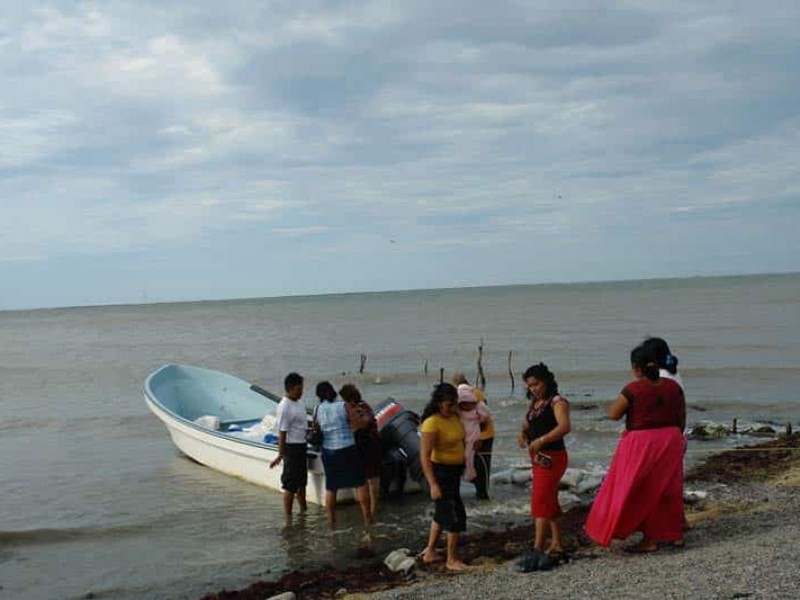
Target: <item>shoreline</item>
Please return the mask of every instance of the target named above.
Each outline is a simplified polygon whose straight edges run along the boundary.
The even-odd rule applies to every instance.
[[[294,592],[297,599],[347,598],[461,600],[467,597],[520,598],[535,590],[537,597],[571,598],[584,597],[634,598],[655,595],[692,598],[797,597],[794,585],[800,560],[800,544],[794,543],[800,535],[800,433],[715,454],[686,472],[686,489],[700,489],[708,495],[686,506],[689,528],[684,549],[664,549],[647,556],[621,553],[622,542],[614,542],[608,551],[592,544],[582,531],[588,507],[576,507],[565,513],[562,523],[565,546],[571,556],[570,561],[549,572],[522,574],[514,571],[514,562],[530,544],[532,524],[464,535],[460,553],[473,568],[467,573],[451,574],[440,564],[414,568],[410,579],[383,566],[382,556],[352,567],[309,572],[293,571],[272,582],[258,581],[237,592],[224,590],[204,596],[202,600],[263,600],[285,592]],[[691,589],[679,581],[692,581]]]

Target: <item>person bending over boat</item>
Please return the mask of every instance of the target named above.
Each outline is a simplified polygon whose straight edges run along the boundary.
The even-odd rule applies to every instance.
[[[558,498],[558,485],[569,463],[564,438],[570,432],[571,426],[568,400],[558,394],[558,385],[553,374],[545,364],[539,363],[528,368],[523,375],[528,389],[527,395],[530,399],[530,404],[523,420],[518,438],[519,447],[528,449],[532,467],[531,513],[534,520],[533,551],[525,555],[522,565],[523,571],[546,570],[553,567],[564,552],[559,521],[562,513]],[[545,553],[544,546],[548,528],[551,536],[550,546]]]
[[[430,489],[430,496],[436,505],[427,545],[421,555],[422,563],[429,564],[442,559],[435,549],[442,530],[446,531],[446,566],[449,570],[460,571],[469,568],[458,558],[457,551],[459,536],[466,528],[466,511],[460,495],[460,479],[464,470],[465,452],[465,431],[457,412],[457,389],[449,383],[441,383],[434,388],[431,398],[424,410],[421,419],[421,445],[420,458],[422,469]]]
[[[354,431],[364,426],[357,415],[337,395],[331,384],[326,381],[317,385],[317,393],[320,398],[320,403],[316,412],[316,418],[323,433],[322,448],[322,460],[325,473],[325,484],[326,488],[325,507],[329,523],[333,526],[336,522],[335,510],[337,491],[344,488],[355,488],[366,532],[368,532],[371,515],[363,463],[355,443]]]
[[[631,353],[630,360],[635,380],[627,384],[608,410],[609,417],[616,420],[626,417],[626,427],[619,442],[607,474],[597,494],[587,519],[585,531],[595,542],[607,547],[613,539],[623,539],[640,530],[644,535],[639,543],[625,548],[631,552],[654,552],[660,542],[671,542],[675,545],[682,545],[684,520],[683,493],[683,459],[685,416],[685,402],[682,389],[674,380],[660,377],[655,357],[640,344]]]
[[[380,477],[382,462],[382,442],[373,410],[366,401],[364,401],[358,388],[352,384],[345,384],[340,388],[339,393],[345,403],[356,411],[359,422],[364,422],[368,424],[354,432],[355,442],[363,463],[369,498],[370,514],[374,520],[378,506],[380,490]]]
[[[283,498],[284,513],[287,519],[291,519],[294,501],[296,497],[300,511],[304,513],[307,509],[306,495],[307,477],[307,444],[306,440],[307,416],[305,405],[302,399],[304,385],[302,376],[292,371],[285,377],[284,384],[285,394],[278,405],[276,413],[276,428],[278,432],[278,455],[270,464],[271,469],[283,461],[283,469],[281,477],[281,484],[284,491]]]

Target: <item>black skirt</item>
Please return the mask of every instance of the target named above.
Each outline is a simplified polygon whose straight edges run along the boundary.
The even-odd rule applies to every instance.
[[[442,493],[442,497],[435,501],[435,506],[433,520],[442,527],[445,532],[458,533],[466,531],[466,511],[460,495],[460,484],[465,465],[445,465],[432,462],[433,472]]]

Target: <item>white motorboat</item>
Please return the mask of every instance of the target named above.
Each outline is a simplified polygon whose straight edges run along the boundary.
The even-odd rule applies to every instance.
[[[260,387],[228,374],[195,366],[168,364],[149,374],[144,384],[144,397],[149,408],[165,425],[174,443],[181,452],[195,461],[216,470],[273,490],[281,491],[281,467],[270,468],[269,464],[278,454],[277,438],[272,426],[280,397]],[[414,426],[416,416],[390,398],[376,408],[376,417],[387,449],[385,464],[390,463],[387,474],[403,492],[407,467],[416,481],[408,488],[419,488],[418,442]],[[324,504],[325,487],[324,472],[320,454],[309,447],[308,452],[309,471],[307,497],[310,503]],[[353,500],[352,490],[340,490],[336,498],[340,501]],[[383,482],[382,486],[386,492],[393,481]],[[402,473],[397,477],[399,464]]]

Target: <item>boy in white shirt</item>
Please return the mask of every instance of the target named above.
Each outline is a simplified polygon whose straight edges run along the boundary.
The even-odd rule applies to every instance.
[[[270,468],[274,468],[279,462],[283,461],[283,471],[281,477],[281,483],[284,491],[283,502],[286,519],[291,519],[294,499],[296,497],[301,513],[307,510],[306,494],[307,478],[307,451],[306,432],[308,419],[304,402],[301,400],[303,392],[303,377],[293,371],[285,377],[284,384],[285,394],[278,405],[276,415],[276,428],[278,432],[279,455],[270,463]]]

